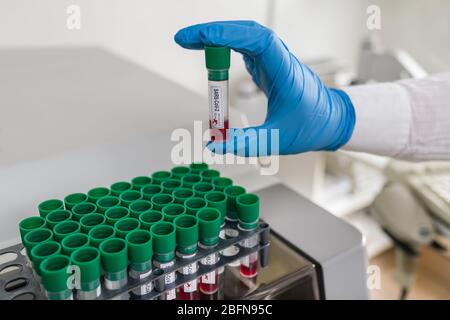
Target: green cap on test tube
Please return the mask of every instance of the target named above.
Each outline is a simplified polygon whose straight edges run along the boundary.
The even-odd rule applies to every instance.
[[[140,215],[151,210],[153,206],[151,202],[147,200],[136,200],[131,203],[129,207],[131,217],[138,219]]]
[[[215,190],[221,191],[223,192],[225,188],[232,185],[233,184],[233,180],[229,178],[225,177],[215,177],[217,178],[213,178],[212,183],[215,187]]]
[[[126,278],[126,271],[128,263],[128,247],[126,241],[120,238],[112,238],[104,241],[100,244],[99,248],[101,255],[101,263],[106,277],[110,280],[120,280]]]
[[[221,215],[218,209],[212,208],[203,208],[197,212],[197,216],[199,223],[199,240],[202,245],[207,246],[213,246],[217,244],[219,240],[219,235],[221,223]]]
[[[39,212],[41,217],[45,218],[50,212],[59,209],[64,209],[64,202],[58,199],[51,199],[40,203],[38,207]]]
[[[205,199],[197,197],[192,197],[188,199],[187,199],[184,204],[186,208],[186,213],[192,215],[196,215],[197,212],[201,209],[207,207],[207,203]]]
[[[195,197],[205,198],[204,197],[206,193],[214,190],[214,186],[211,183],[207,182],[199,182],[195,184],[194,184],[192,188],[195,194]]]
[[[35,270],[38,275],[41,275],[41,271],[40,266],[41,262],[52,255],[56,255],[61,253],[61,245],[55,241],[50,241],[44,242],[39,244],[32,248],[30,255],[30,260],[32,261],[34,270]]]
[[[117,236],[123,239],[125,239],[126,235],[132,231],[135,230],[140,229],[140,221],[134,218],[123,218],[116,222],[114,226],[115,232]]]
[[[73,193],[68,195],[64,198],[64,200],[65,208],[68,210],[72,210],[73,207],[77,204],[84,202],[88,200],[88,196],[86,194],[82,193]]]
[[[30,255],[32,248],[41,243],[49,241],[53,239],[53,232],[50,230],[46,228],[40,228],[31,231],[27,233],[24,237],[24,239],[23,244],[27,251],[27,254]]]
[[[196,183],[201,182],[202,180],[201,176],[198,174],[191,173],[189,174],[184,175],[181,180],[182,182],[182,187],[187,188],[192,188],[192,186]]]
[[[200,174],[200,172],[208,169],[208,164],[202,162],[198,162],[196,163],[191,163],[189,167],[191,171],[191,173],[196,174]]]
[[[82,291],[91,291],[96,289],[100,285],[101,263],[100,252],[97,248],[91,247],[86,247],[77,248],[71,255],[71,260],[72,264],[78,266],[80,269],[80,286]]]
[[[236,198],[236,203],[239,222],[239,227],[246,230],[252,230],[256,228],[258,224],[259,218],[259,198],[256,194],[247,193],[240,195]]]
[[[225,218],[227,210],[227,196],[224,192],[216,191],[212,191],[207,193],[206,192],[205,199],[208,205],[208,207],[215,208],[219,210],[221,214],[221,225],[223,225],[225,221]]]
[[[230,67],[230,48],[226,47],[205,46],[205,63],[208,70],[208,80],[218,81],[227,80],[228,78],[228,70]]]
[[[110,195],[111,192],[110,189],[109,189],[105,187],[96,187],[91,189],[87,192],[88,200],[89,202],[96,203],[98,199]]]
[[[158,222],[163,221],[163,215],[160,211],[154,210],[150,210],[143,213],[139,216],[139,220],[141,223],[141,229],[150,231],[151,226],[154,224]]]
[[[54,211],[53,211],[48,214],[45,219],[48,227],[49,229],[53,229],[56,224],[63,221],[71,220],[72,216],[72,212],[68,210],[59,209]]]
[[[69,221],[65,221],[61,222],[56,225],[55,226],[53,230],[55,239],[56,240],[60,242],[66,237],[71,234],[80,232],[81,231],[81,227],[79,223],[79,222],[71,220]]]
[[[164,181],[171,178],[172,177],[172,173],[168,171],[156,171],[158,172],[154,172],[151,176],[153,183],[157,184],[161,184]]]
[[[97,200],[96,205],[97,205],[97,209],[99,213],[104,213],[108,210],[107,209],[120,205],[120,200],[118,197],[112,196],[106,196]]]
[[[181,187],[182,184],[180,180],[171,178],[166,180],[161,183],[161,187],[163,188],[163,192],[168,194],[172,194],[173,191],[178,188]]]
[[[146,176],[139,176],[132,179],[131,182],[133,190],[135,190],[139,191],[145,186],[149,184],[151,184],[152,180],[150,177]]]
[[[124,192],[132,189],[132,186],[130,182],[124,181],[120,181],[115,183],[114,183],[110,186],[111,194],[112,195],[118,197]]]
[[[128,245],[128,256],[131,263],[131,269],[138,272],[142,272],[151,269],[152,265],[151,263],[153,254],[153,246],[152,237],[150,231],[144,230],[134,230],[127,234],[125,239]]]
[[[167,262],[173,260],[175,256],[176,240],[176,235],[175,228],[173,223],[165,222],[158,222],[151,227],[150,230],[153,240],[153,247],[154,257],[157,261],[162,263]]]
[[[172,194],[174,198],[174,202],[178,204],[182,204],[183,205],[186,199],[193,197],[194,197],[194,191],[190,188],[186,188],[182,187],[174,190]]]
[[[26,234],[33,230],[41,228],[45,228],[46,224],[46,220],[43,217],[39,216],[30,216],[20,221],[19,226],[20,235],[22,240],[22,242],[24,242],[24,238]]]
[[[80,222],[81,218],[89,214],[96,213],[97,211],[97,206],[94,204],[90,202],[84,202],[77,204],[72,208],[73,218],[75,220]]]
[[[246,189],[240,186],[229,186],[224,189],[224,192],[227,196],[227,212],[226,216],[229,220],[233,221],[237,221],[238,219],[236,203],[236,197],[242,194],[246,193]]]
[[[115,231],[113,227],[109,225],[98,225],[90,230],[88,235],[90,241],[90,245],[98,248],[102,242],[115,236]]]
[[[178,216],[182,215],[186,213],[186,209],[185,206],[178,204],[170,204],[164,207],[163,207],[162,211],[164,218],[165,221],[172,222]]]
[[[67,271],[70,265],[70,260],[67,256],[61,255],[53,255],[43,260],[40,266],[41,270],[42,283],[46,290],[48,299],[53,300],[63,300],[71,298],[72,294],[72,289],[68,287],[68,283],[67,283],[70,272]]]
[[[62,240],[61,242],[62,250],[63,254],[70,256],[73,252],[79,248],[90,245],[89,244],[89,236],[83,233],[75,233],[70,235],[69,235]]]
[[[95,226],[104,224],[106,222],[106,218],[105,215],[97,213],[92,213],[84,216],[80,219],[80,223],[81,229],[82,232],[88,234],[90,230],[94,228]]]
[[[195,253],[197,250],[197,246],[199,234],[199,230],[198,221],[197,217],[190,215],[183,215],[175,218],[174,223],[176,229],[176,233],[177,251],[182,254],[189,255]]]
[[[151,201],[153,206],[153,209],[161,211],[163,207],[172,203],[173,203],[174,200],[172,195],[163,193],[162,194],[158,194],[153,196]]]
[[[211,183],[214,178],[220,177],[220,172],[217,170],[209,169],[201,172],[200,175],[202,177],[202,181],[208,182]]]
[[[121,202],[121,205],[125,207],[129,207],[130,204],[134,201],[142,199],[142,195],[140,191],[134,190],[129,190],[120,194],[119,198]]]
[[[171,169],[172,177],[175,179],[180,179],[187,174],[191,172],[191,169],[185,166],[178,166]]]
[[[142,196],[143,194],[143,199],[146,200],[151,201],[152,197],[158,194],[162,193],[162,188],[160,185],[154,184],[150,184],[145,186],[141,189]]]

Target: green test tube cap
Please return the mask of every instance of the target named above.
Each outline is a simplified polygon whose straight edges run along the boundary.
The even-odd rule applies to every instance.
[[[101,213],[105,213],[107,209],[120,205],[120,200],[118,197],[114,196],[106,196],[97,200],[97,204],[96,202],[98,212]]]
[[[80,286],[82,291],[90,291],[94,290],[100,286],[101,263],[100,252],[97,248],[85,246],[77,249],[70,255],[72,264],[78,266],[80,269]]]
[[[163,207],[162,211],[163,217],[164,215],[164,220],[169,222],[173,222],[176,217],[182,215],[186,213],[186,209],[183,205],[177,204],[170,204]]]
[[[127,234],[125,239],[127,243],[128,247],[128,256],[131,263],[131,269],[138,272],[142,272],[151,269],[152,266],[153,246],[152,236],[149,230],[134,230]]]
[[[53,230],[55,240],[59,241],[60,242],[66,237],[71,234],[80,232],[81,231],[81,227],[79,223],[79,222],[71,220],[69,221],[64,221],[57,224],[55,226]]]
[[[200,171],[201,172],[208,169],[209,168],[207,163],[201,162],[197,162],[195,163],[191,163],[189,167],[191,171],[191,173],[200,175]]]
[[[63,221],[67,221],[72,219],[72,212],[68,210],[60,209],[53,211],[48,214],[45,219],[47,225],[49,229],[53,229],[56,224]]]
[[[24,238],[26,234],[33,230],[41,228],[45,228],[46,224],[46,220],[43,217],[39,216],[30,216],[20,221],[19,226],[19,230],[22,241],[23,242],[24,242]]]
[[[73,207],[78,204],[84,202],[88,200],[88,196],[84,193],[74,193],[67,195],[64,199],[65,208],[68,210],[72,210]]]
[[[204,198],[204,197],[206,194],[207,193],[214,190],[214,186],[211,183],[207,182],[199,182],[195,184],[194,184],[192,188],[196,197]]]
[[[119,198],[121,202],[121,206],[122,205],[126,207],[130,207],[128,206],[134,201],[142,199],[142,195],[140,191],[134,190],[129,190],[120,194]]]
[[[227,196],[227,211],[226,218],[232,221],[237,221],[238,219],[236,203],[236,197],[242,194],[246,193],[246,191],[244,187],[238,186],[234,185],[236,186],[229,186],[224,189],[224,192]]]
[[[158,194],[153,196],[151,201],[153,206],[153,209],[161,211],[163,207],[172,203],[173,203],[174,200],[172,195],[163,193],[162,194]]]
[[[202,181],[203,181],[211,183],[213,179],[218,177],[220,176],[220,172],[218,170],[208,169],[201,172],[200,175],[202,177]]]
[[[124,218],[128,218],[130,216],[130,212],[128,208],[118,206],[110,208],[105,212],[106,224],[109,225],[114,226],[116,222]]]
[[[34,270],[35,270],[38,275],[41,275],[41,271],[40,266],[41,262],[52,255],[56,255],[61,253],[61,245],[55,241],[50,241],[44,242],[39,244],[32,248],[30,255],[30,260],[32,261]]]
[[[30,255],[32,249],[37,245],[44,242],[51,241],[53,238],[53,232],[50,230],[46,228],[41,228],[30,231],[24,237],[24,239],[23,244],[27,251],[27,254]]]
[[[163,221],[163,215],[160,211],[154,210],[150,210],[143,213],[139,216],[139,220],[141,223],[141,229],[149,231],[152,225],[158,222]]]
[[[183,166],[177,166],[171,169],[172,177],[175,179],[180,179],[187,174],[191,172],[191,170],[189,167]]]
[[[176,243],[176,235],[175,228],[173,223],[167,222],[158,222],[153,225],[150,229],[152,235],[153,241],[153,250],[155,258],[158,262],[168,262],[174,259],[175,255]]]
[[[116,237],[115,236],[115,231],[113,227],[114,226],[106,225],[98,225],[91,229],[88,234],[91,246],[96,247],[98,248],[102,242],[108,239]]]
[[[191,173],[189,174],[184,175],[181,180],[182,182],[182,187],[187,188],[192,188],[193,185],[197,183],[202,181],[202,177],[198,174]]]
[[[194,254],[197,250],[197,246],[199,234],[199,226],[197,217],[190,215],[184,215],[174,218],[174,224],[176,229],[176,233],[177,251],[182,254],[187,255]]]
[[[61,243],[62,249],[62,253],[68,256],[69,256],[77,249],[89,245],[89,238],[86,234],[82,233],[75,233],[70,235],[69,235],[62,240]]]
[[[222,226],[225,222],[225,218],[227,210],[227,196],[224,192],[216,191],[213,191],[206,193],[205,197],[208,207],[214,208],[218,210],[221,214],[221,224]]]
[[[58,199],[52,199],[41,202],[38,206],[38,209],[41,217],[45,218],[50,212],[59,209],[64,209],[64,202]]]
[[[205,46],[205,62],[207,70],[225,70],[230,68],[230,47],[214,46]]]
[[[217,244],[219,240],[219,235],[221,223],[221,216],[220,211],[214,208],[203,208],[197,212],[197,216],[199,223],[199,241],[202,245],[207,246],[213,246]]]
[[[132,189],[132,186],[130,182],[124,181],[118,181],[120,182],[113,183],[110,187],[111,191],[111,195],[118,197],[124,192]]]
[[[143,199],[146,200],[151,201],[152,197],[158,194],[162,193],[162,191],[163,191],[161,186],[156,184],[151,184],[144,186],[141,190],[142,196],[143,194]]]
[[[239,195],[236,199],[236,203],[239,222],[239,227],[245,230],[252,230],[256,228],[258,224],[259,218],[259,205],[260,203],[259,198],[256,194],[246,193],[245,194]]]
[[[136,177],[131,180],[132,188],[134,190],[140,191],[143,187],[147,185],[152,183],[152,179],[150,177],[146,176],[140,176]]]
[[[116,222],[114,226],[115,232],[117,236],[123,239],[125,239],[126,235],[130,232],[134,230],[140,229],[140,222],[138,219],[132,218],[123,218]]]
[[[140,215],[151,210],[153,206],[151,202],[147,200],[136,200],[131,203],[129,207],[131,217],[138,219]]]
[[[101,256],[101,263],[107,279],[115,281],[124,279],[127,277],[128,253],[128,248],[127,244],[125,240],[120,238],[113,238],[105,240],[101,243],[99,248]]]
[[[192,215],[196,215],[197,212],[201,209],[207,207],[207,203],[205,199],[198,197],[192,197],[188,199],[187,199],[184,204],[186,208],[186,213]]]
[[[106,218],[105,215],[97,213],[92,213],[84,216],[80,219],[80,223],[81,229],[82,232],[88,234],[91,229],[98,225],[102,225],[106,222]]]
[[[109,189],[105,187],[96,187],[91,189],[87,192],[88,200],[89,202],[96,203],[98,199],[110,195],[111,192],[110,189]]]
[[[41,270],[41,275],[42,283],[47,292],[47,296],[49,300],[63,300],[70,299],[72,295],[72,289],[69,289],[67,282],[69,275],[68,269],[71,263],[69,257],[60,254],[51,256],[42,261],[40,266]]]
[[[233,185],[233,180],[229,178],[225,177],[217,177],[212,179],[212,183],[215,187],[215,190],[221,191],[223,192],[226,187]]]
[[[188,188],[181,187],[174,190],[172,194],[174,198],[174,203],[181,204],[183,205],[186,199],[193,197],[194,197],[194,192],[192,189]]]
[[[168,171],[155,171],[151,176],[153,183],[158,184],[160,185],[162,182],[172,177],[172,173]]]
[[[172,194],[174,190],[180,187],[181,187],[182,184],[180,180],[171,178],[166,180],[161,183],[162,189],[163,187],[163,192],[168,194]]]
[[[97,211],[97,206],[94,204],[90,202],[83,202],[75,205],[72,209],[73,216],[73,220],[80,221],[82,217],[83,217],[89,214],[96,213]]]

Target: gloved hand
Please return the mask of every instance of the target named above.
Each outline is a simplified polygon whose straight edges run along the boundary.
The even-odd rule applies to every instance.
[[[278,36],[272,31],[252,21],[226,21],[208,23],[191,26],[180,30],[175,36],[175,40],[180,46],[190,49],[203,49],[205,45],[212,46],[226,46],[242,54],[248,71],[256,84],[268,97],[268,107],[266,120],[263,125],[244,129],[244,136],[249,130],[274,129],[279,129],[279,154],[294,154],[308,151],[327,150],[336,150],[347,142],[351,137],[355,121],[355,114],[353,106],[348,96],[343,91],[326,87],[315,73],[296,58]],[[239,155],[252,156],[266,155],[275,153],[270,147],[266,150],[250,147],[258,144],[258,136],[248,134],[245,139],[248,143],[237,142],[245,138],[240,137],[229,138],[226,142],[211,142],[207,147],[216,153],[231,152]]]

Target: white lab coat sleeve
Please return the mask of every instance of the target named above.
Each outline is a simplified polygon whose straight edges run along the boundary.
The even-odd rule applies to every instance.
[[[429,160],[450,160],[450,72],[421,79],[412,79],[399,81],[391,83],[382,83],[347,87],[343,89],[349,96],[355,108],[356,118],[355,127],[351,139],[342,149],[365,152],[406,160],[418,161]]]

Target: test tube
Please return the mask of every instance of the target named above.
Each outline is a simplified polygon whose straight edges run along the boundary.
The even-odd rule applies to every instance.
[[[245,231],[252,231],[257,228],[259,219],[259,199],[257,195],[247,193],[238,196],[236,199],[236,205],[238,213],[238,229]],[[257,275],[258,263],[258,252],[256,251],[247,256],[243,257],[240,264],[240,273],[242,277],[248,278],[252,278]],[[241,242],[241,246],[248,248],[252,248],[258,245],[259,240],[258,233]]]
[[[230,49],[227,47],[219,47],[205,46],[205,57],[206,67],[208,71],[208,90],[209,112],[209,122],[211,141],[221,141],[226,140],[226,131],[229,125],[228,120],[228,71],[230,67]]]

